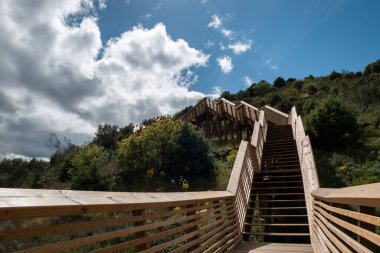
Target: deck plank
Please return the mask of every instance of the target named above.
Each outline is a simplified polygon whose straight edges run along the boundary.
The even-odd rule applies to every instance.
[[[273,243],[253,242],[241,242],[236,248],[232,250],[232,253],[293,253],[312,253],[314,252],[312,248],[311,244],[300,244],[278,243]]]

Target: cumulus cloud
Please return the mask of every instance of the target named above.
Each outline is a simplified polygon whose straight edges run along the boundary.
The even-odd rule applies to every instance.
[[[55,132],[61,136],[66,136],[75,143],[82,143],[91,139],[98,124],[109,123],[123,125],[161,114],[173,113],[203,97],[202,93],[190,91],[188,87],[198,79],[195,68],[207,65],[209,56],[198,50],[190,47],[184,39],[172,39],[167,32],[164,24],[160,23],[149,29],[141,26],[137,26],[106,42],[103,46],[96,16],[92,15],[93,2],[76,0],[68,1],[16,1],[10,0],[0,2],[0,46],[2,50],[0,64],[0,156],[4,157],[8,154],[19,155],[27,157],[48,157],[50,152],[47,146],[48,133]]]
[[[249,86],[247,87],[251,86],[252,82],[253,84],[253,80],[248,76],[243,76],[243,78],[242,79],[246,86]]]
[[[217,99],[221,96],[222,92],[222,88],[219,86],[214,86],[211,94],[207,94],[207,97],[210,97],[212,99]]]
[[[265,65],[266,64],[270,64],[272,61],[272,57],[270,57],[264,60]]]
[[[216,15],[214,15],[212,16],[212,20],[208,25],[208,27],[211,27],[217,29],[222,26],[222,22],[221,18]]]
[[[232,39],[232,37],[234,33],[233,31],[228,29],[223,28],[222,27],[221,32],[226,38],[231,39]]]
[[[272,66],[271,67],[272,70],[277,70],[278,68],[278,66],[276,65],[274,65]]]
[[[217,58],[218,65],[219,65],[223,73],[227,74],[231,72],[233,70],[233,66],[231,57],[227,56],[225,56]]]
[[[247,51],[251,48],[252,42],[253,41],[249,40],[245,42],[241,42],[239,41],[233,44],[228,45],[228,46],[234,53],[238,55],[243,53]]]

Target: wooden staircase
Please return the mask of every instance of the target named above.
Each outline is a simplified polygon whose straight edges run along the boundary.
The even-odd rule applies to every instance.
[[[249,207],[247,210],[246,221],[244,228],[243,237],[244,241],[278,242],[287,243],[310,243],[309,225],[308,223],[303,184],[296,144],[293,138],[292,129],[290,125],[275,126],[276,125],[268,125],[267,141],[264,146],[261,172],[255,173],[252,185]]]

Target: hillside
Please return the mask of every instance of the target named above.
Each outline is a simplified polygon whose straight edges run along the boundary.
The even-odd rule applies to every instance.
[[[173,117],[162,117],[160,121],[149,119],[142,122],[146,127],[140,134],[133,134],[133,124],[122,127],[107,124],[99,126],[92,142],[78,146],[65,139],[63,144],[55,134],[50,135],[51,145],[54,151],[49,162],[35,160],[7,159],[0,162],[0,187],[47,188],[93,190],[140,191],[165,191],[225,189],[236,155],[239,143],[204,139],[201,132],[194,127],[177,121],[191,106],[182,110]],[[329,76],[319,77],[309,76],[301,80],[277,78],[272,85],[264,80],[253,84],[245,90],[233,94],[226,91],[220,96],[235,102],[242,100],[257,107],[267,104],[287,113],[294,104],[302,116],[308,133],[312,139],[319,176],[322,187],[338,187],[376,182],[380,181],[380,60],[366,66],[363,72],[332,72]]]
[[[340,73],[333,70],[329,76],[318,77],[308,76],[301,80],[290,78],[286,80],[279,76],[272,85],[264,80],[253,84],[249,87],[234,94],[227,91],[222,92],[221,97],[237,103],[241,100],[251,104],[258,108],[268,104],[284,112],[289,112],[292,106],[296,106],[297,111],[301,114],[306,126],[306,131],[311,137],[322,187],[339,187],[380,181],[380,131],[379,127],[380,119],[380,60],[377,61],[366,66],[363,72],[352,72],[344,71]],[[217,142],[212,144],[218,146]]]

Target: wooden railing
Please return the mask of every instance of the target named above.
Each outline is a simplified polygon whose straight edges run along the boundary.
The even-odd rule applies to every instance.
[[[227,191],[217,192],[154,193],[84,192],[80,191],[35,190],[19,189],[0,189],[0,218],[1,222],[0,241],[0,252],[18,251],[23,252],[59,252],[63,251],[78,252],[117,252],[123,250],[130,252],[163,252],[164,250],[172,252],[221,252],[228,251],[239,241],[240,231],[236,221],[236,212],[234,206],[234,195]]]
[[[228,191],[236,196],[235,201],[235,206],[237,214],[237,218],[239,230],[240,234],[243,230],[244,224],[246,216],[246,211],[248,207],[249,203],[249,199],[251,192],[251,187],[252,181],[255,171],[258,171],[258,167],[253,160],[252,157],[255,153],[255,148],[249,143],[245,141],[241,141],[238,154],[237,155],[231,175],[227,189]]]
[[[375,231],[380,228],[380,219],[378,214],[380,206],[380,183],[337,189],[332,189],[320,188],[313,154],[310,139],[305,133],[301,117],[297,115],[295,108],[293,107],[289,116],[288,122],[292,125],[293,135],[296,141],[302,175],[307,208],[310,230],[311,243],[315,252],[376,252],[380,252],[380,236]]]
[[[267,105],[259,109],[265,111],[266,115],[266,119],[276,125],[287,125],[288,123],[288,121],[289,115],[278,110],[274,108]]]
[[[238,106],[228,100],[222,98],[217,101],[212,100],[206,97],[201,100],[188,112],[181,119],[186,122],[190,122],[205,113],[208,112],[212,113],[216,118],[228,118],[241,124],[244,124],[244,122],[253,122],[258,120],[259,110],[253,106],[246,103],[242,101]]]
[[[259,121],[256,121],[254,126],[254,130],[251,141],[252,146],[256,149],[253,155],[253,160],[257,166],[259,172],[261,170],[261,166],[263,153],[264,143],[266,142],[266,138],[268,125],[265,115],[265,111],[260,111]]]
[[[316,191],[319,187],[319,180],[317,174],[316,166],[309,137],[305,133],[305,132],[301,117],[297,115],[295,107],[294,106],[291,110],[288,120],[292,127],[293,134],[297,147],[297,148],[302,176],[306,203],[308,216],[309,225],[309,229],[311,236],[311,242],[314,246],[316,236],[313,229],[313,198],[311,194]]]
[[[316,247],[315,251],[320,252],[380,252],[380,239],[379,230],[376,234],[376,228],[380,229],[380,219],[379,214],[380,202],[380,183],[375,184],[364,185],[337,189],[320,189],[313,193],[314,198],[313,205],[313,229],[316,235]]]

